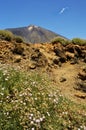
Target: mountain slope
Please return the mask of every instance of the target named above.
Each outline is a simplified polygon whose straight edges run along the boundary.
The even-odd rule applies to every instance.
[[[22,36],[25,42],[37,43],[44,42],[48,42],[52,40],[54,38],[60,36],[58,37],[66,38],[49,30],[45,29],[44,28],[32,25],[29,25],[31,26],[17,28],[13,28],[5,29],[10,31],[15,35]]]

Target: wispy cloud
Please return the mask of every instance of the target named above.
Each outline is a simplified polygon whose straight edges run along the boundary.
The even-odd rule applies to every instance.
[[[59,14],[63,14],[66,9],[67,11],[68,7],[65,7],[61,9],[59,13]]]

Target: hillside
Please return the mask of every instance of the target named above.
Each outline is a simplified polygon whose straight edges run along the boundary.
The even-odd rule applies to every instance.
[[[53,38],[58,37],[66,38],[62,36],[51,31],[41,27],[33,25],[30,25],[26,27],[14,28],[12,28],[6,29],[10,31],[15,35],[17,35],[23,37],[24,41],[30,43],[39,43],[50,42]]]
[[[69,44],[63,44],[59,42],[43,43],[34,44],[22,43],[17,43],[14,41],[9,41],[1,40],[0,43],[0,84],[1,82],[0,91],[0,113],[1,117],[0,120],[0,130],[12,130],[10,129],[20,130],[68,130],[72,129],[77,130],[77,129],[84,130],[86,129],[86,44],[73,44],[71,40]]]
[[[33,71],[37,70],[40,72],[45,72],[50,75],[50,76],[53,81],[54,82],[58,84],[59,88],[65,95],[75,99],[77,94],[79,91],[77,91],[77,89],[77,83],[80,90],[83,89],[83,91],[80,91],[80,94],[86,99],[86,77],[85,78],[84,80],[82,79],[81,80],[79,75],[82,75],[81,78],[85,75],[86,76],[86,74],[83,73],[85,73],[84,68],[84,66],[86,70],[86,48],[85,44],[84,46],[75,45],[71,43],[65,46],[60,43],[54,43],[56,44],[51,43],[37,44],[33,44],[17,43],[13,42],[15,43],[4,41],[0,41],[0,62],[2,66],[5,64],[11,65],[27,71],[33,70]],[[80,101],[84,101],[83,99]],[[72,83],[72,87],[71,85]],[[78,99],[79,101],[79,98]]]

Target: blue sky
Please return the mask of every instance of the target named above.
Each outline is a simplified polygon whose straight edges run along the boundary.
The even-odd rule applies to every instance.
[[[32,24],[46,28],[64,36],[71,39],[77,37],[78,37],[86,39],[86,0],[0,0],[0,29],[11,28],[27,26],[31,24]]]

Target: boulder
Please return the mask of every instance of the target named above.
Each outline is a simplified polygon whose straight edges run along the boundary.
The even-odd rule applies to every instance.
[[[82,50],[80,46],[79,45],[75,45],[74,49],[75,47],[75,55],[79,57],[81,57],[82,53]]]
[[[74,53],[68,52],[68,50],[65,54],[68,60],[73,59],[74,59]]]
[[[53,58],[53,63],[58,65],[59,63],[59,58],[55,58],[54,60]]]
[[[66,62],[67,59],[65,54],[64,50],[61,50],[57,48],[54,48],[54,51],[57,57],[58,56],[59,57],[59,61],[62,63]]]
[[[82,71],[80,71],[78,75],[81,80],[86,80],[86,72]]]
[[[74,53],[75,51],[74,44],[68,44],[65,49],[67,51],[71,53]]]
[[[65,77],[61,77],[60,80],[60,82],[65,82],[67,79]]]
[[[29,64],[29,66],[30,69],[35,69],[36,67],[37,66],[33,63]]]
[[[16,63],[20,62],[22,57],[19,55],[15,55],[14,59],[14,63],[15,61]]]
[[[79,98],[86,99],[86,94],[85,94],[81,92],[78,92],[74,95]]]
[[[86,82],[85,82],[78,80],[78,82],[77,82],[75,87],[73,88],[80,91],[86,92]]]
[[[35,63],[36,67],[45,67],[48,63],[46,56],[41,52],[40,53],[39,49],[36,49],[31,55],[31,61],[33,61]]]

